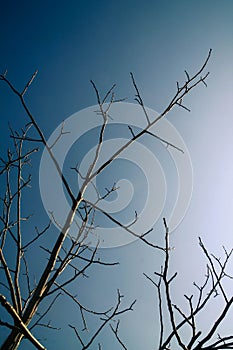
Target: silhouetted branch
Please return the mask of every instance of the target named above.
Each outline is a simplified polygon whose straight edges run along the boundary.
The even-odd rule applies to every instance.
[[[198,350],[232,349],[232,344],[233,336],[220,336],[218,341],[214,343],[213,338],[217,330],[223,322],[233,303],[233,296],[227,297],[223,284],[223,278],[228,278],[228,274],[225,272],[227,264],[232,254],[232,249],[229,253],[224,247],[225,259],[222,261],[214,255],[209,253],[199,237],[199,243],[202,250],[209,263],[207,266],[207,273],[205,277],[204,283],[200,286],[193,282],[198,291],[197,300],[194,304],[193,295],[189,296],[185,295],[184,296],[188,302],[189,308],[189,312],[185,312],[177,305],[172,303],[170,285],[178,273],[175,273],[169,278],[169,264],[171,251],[169,245],[169,229],[164,218],[165,234],[165,254],[164,265],[161,269],[161,272],[155,272],[159,279],[157,284],[151,277],[144,273],[147,279],[151,281],[156,288],[158,293],[159,303],[160,327],[160,332],[159,349],[164,350],[168,349],[173,338],[175,339],[180,348],[185,350],[189,349]],[[214,322],[205,336],[202,331],[198,328],[197,317],[205,308],[211,297],[215,295],[218,288],[220,289],[225,305],[217,318]],[[167,336],[166,340],[164,340],[164,328],[163,313],[168,312],[170,319],[172,330]],[[190,338],[187,344],[182,339],[181,332],[177,332],[188,324],[190,331]],[[175,309],[182,318],[182,321],[176,321],[174,311]],[[163,298],[166,303],[165,310],[163,307]],[[164,295],[162,292],[161,284],[163,284],[164,290]],[[214,262],[219,266],[218,272]],[[212,339],[212,344],[208,344]],[[187,329],[185,332],[187,338]]]
[[[127,350],[126,346],[124,344],[120,338],[118,334],[119,324],[120,324],[120,320],[118,320],[115,329],[110,323],[110,327],[114,334],[118,342],[122,347],[124,350]]]
[[[127,312],[128,311],[132,311],[133,309],[134,303],[135,305],[136,300],[135,300],[131,303],[129,307],[121,309],[120,308],[121,302],[123,297],[118,290],[117,293],[117,302],[115,307],[109,315],[104,318],[101,318],[102,322],[102,323],[96,331],[91,337],[89,341],[85,344],[82,339],[78,330],[77,327],[73,326],[74,325],[69,325],[75,332],[76,335],[82,346],[82,350],[84,350],[88,349],[91,344],[93,344],[94,341],[105,326],[105,325],[118,316]]]
[[[152,136],[160,140],[168,147],[172,147],[179,151],[184,152],[180,148],[152,133],[151,128],[163,118],[176,106],[189,110],[182,102],[188,93],[202,82],[206,87],[206,80],[209,74],[204,72],[211,55],[211,49],[204,63],[193,75],[185,71],[186,82],[177,84],[177,89],[173,97],[159,116],[149,116],[134,76],[131,72],[131,78],[135,93],[135,99],[142,109],[145,126],[137,133],[129,126],[132,137],[124,145],[119,147],[103,164],[99,164],[106,129],[113,104],[124,99],[115,99],[115,83],[102,97],[95,83],[91,81],[98,104],[97,117],[101,116],[102,120],[94,155],[85,174],[81,174],[77,164],[74,169],[83,181],[76,194],[71,188],[69,181],[64,175],[59,163],[53,152],[55,145],[70,131],[64,131],[64,122],[54,141],[49,146],[43,132],[24,99],[26,93],[37,75],[37,70],[20,91],[7,79],[7,71],[0,76],[0,80],[6,84],[17,97],[29,119],[29,123],[20,133],[11,131],[11,135],[14,145],[14,151],[8,150],[6,160],[0,157],[0,174],[5,177],[5,193],[1,199],[2,207],[2,212],[0,216],[2,227],[0,234],[1,243],[0,254],[1,270],[4,274],[4,281],[0,283],[6,288],[9,301],[1,294],[0,301],[5,310],[13,319],[14,326],[1,319],[0,325],[10,328],[11,332],[2,346],[2,350],[16,350],[24,336],[39,349],[45,349],[29,331],[37,326],[58,329],[49,322],[42,322],[48,314],[61,292],[70,299],[78,306],[84,329],[88,329],[86,315],[90,314],[100,318],[101,325],[92,334],[88,342],[83,341],[79,328],[71,325],[83,349],[88,349],[94,342],[104,327],[109,324],[120,346],[126,348],[119,335],[119,319],[115,328],[110,322],[117,319],[124,313],[133,309],[135,301],[125,308],[121,307],[123,297],[118,290],[116,305],[103,312],[92,310],[83,306],[76,295],[71,292],[70,285],[80,277],[87,277],[87,270],[96,264],[106,266],[116,265],[117,263],[106,262],[97,257],[99,242],[92,250],[86,242],[96,227],[95,213],[98,211],[127,233],[137,238],[152,248],[157,249],[165,254],[164,265],[159,272],[154,273],[160,278],[157,284],[149,276],[145,275],[155,286],[157,290],[159,301],[160,332],[159,349],[167,349],[170,342],[173,337],[182,349],[187,350],[179,331],[185,324],[191,327],[192,334],[189,343],[190,347],[195,346],[200,335],[195,317],[205,307],[211,296],[219,290],[225,301],[225,307],[209,332],[199,343],[202,347],[210,340],[231,307],[232,299],[227,297],[222,281],[223,278],[231,277],[226,272],[226,265],[232,254],[225,251],[225,258],[223,262],[218,258],[209,254],[200,240],[200,245],[208,261],[207,276],[202,286],[194,285],[198,291],[198,300],[196,305],[191,297],[186,297],[189,304],[189,313],[185,314],[182,309],[172,303],[171,292],[171,285],[178,273],[170,276],[169,271],[170,254],[169,239],[169,230],[164,218],[165,234],[165,248],[155,244],[147,239],[148,234],[154,229],[152,228],[146,232],[134,232],[133,225],[138,221],[138,215],[136,211],[130,224],[124,225],[107,212],[100,208],[99,203],[117,190],[116,185],[105,189],[105,193],[101,195],[95,184],[96,177],[124,151],[145,134]],[[39,149],[24,150],[24,141],[43,144],[58,174],[71,202],[71,206],[64,223],[60,223],[61,219],[51,212],[51,221],[41,232],[35,227],[36,235],[32,238],[24,235],[23,226],[23,221],[28,221],[30,216],[22,215],[22,196],[25,189],[30,185],[31,175],[25,176],[23,172],[24,167],[30,165],[30,157]],[[44,238],[51,226],[52,221],[59,227],[60,231],[51,248],[47,244],[42,248],[47,254],[47,260],[38,279],[33,281],[31,270],[27,256],[28,250],[36,246],[37,241]],[[170,322],[173,330],[164,342],[165,326],[163,304],[163,290]],[[14,245],[14,265],[8,263],[6,251],[8,241]],[[225,344],[230,347],[231,341],[229,337],[219,337],[218,342],[213,343],[213,349],[219,349]],[[88,186],[92,186],[96,193],[97,200],[92,203],[84,196]],[[42,314],[39,308],[43,301],[52,294],[56,295]],[[74,223],[77,227],[77,233],[74,238],[69,230]],[[175,315],[177,311],[182,318],[182,322],[177,323]],[[81,221],[81,225],[74,219],[77,213]],[[21,289],[21,276],[25,289]],[[208,295],[204,293],[209,285]],[[29,130],[34,130],[30,137]],[[64,270],[68,273],[63,275]],[[98,344],[100,350],[102,345]]]

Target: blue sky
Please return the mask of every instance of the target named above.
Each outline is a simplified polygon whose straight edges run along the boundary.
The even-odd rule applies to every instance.
[[[220,254],[222,244],[232,248],[233,177],[232,140],[233,45],[233,4],[231,0],[180,1],[157,0],[135,1],[128,0],[115,2],[107,1],[48,1],[44,2],[14,1],[1,4],[1,17],[0,32],[1,44],[0,71],[8,70],[8,77],[20,89],[35,70],[39,70],[38,76],[28,92],[27,100],[47,138],[63,120],[82,109],[97,103],[89,80],[93,79],[101,91],[108,89],[113,83],[117,84],[118,97],[128,97],[132,103],[134,94],[129,72],[134,73],[146,105],[159,112],[166,106],[176,89],[176,81],[184,78],[184,68],[192,74],[202,63],[211,47],[213,52],[208,68],[211,73],[206,90],[202,85],[189,95],[186,101],[191,110],[191,114],[181,109],[172,111],[167,118],[181,134],[189,150],[193,167],[193,193],[189,209],[181,224],[172,235],[171,239],[175,249],[173,256],[173,270],[179,269],[179,278],[173,296],[178,299],[190,290],[193,280],[204,273],[204,262],[198,246],[198,235],[202,236],[210,250]],[[123,338],[131,349],[151,349],[156,346],[157,316],[155,291],[142,275],[143,272],[152,273],[160,264],[159,257],[147,247],[136,242],[120,248],[103,250],[100,254],[106,260],[120,261],[120,267],[91,270],[89,279],[77,286],[82,301],[88,305],[108,305],[115,301],[117,287],[121,289],[126,301],[138,299],[134,314],[130,313],[123,318],[121,329]],[[45,345],[50,349],[79,349],[79,345],[72,332],[66,325],[77,321],[78,313],[67,301],[63,301],[53,312],[59,327],[64,326],[63,332],[47,332]],[[9,145],[8,122],[16,129],[24,125],[27,120],[16,99],[2,83],[0,89],[1,136],[0,143],[1,156]],[[103,345],[103,349],[119,349],[108,327],[98,339]],[[31,198],[38,199],[38,157],[33,168],[34,184],[35,191]],[[39,197],[35,209],[40,223],[47,219]],[[70,318],[68,322],[62,315],[69,308]],[[39,337],[44,338],[43,329],[38,331]],[[161,235],[162,226],[158,223],[156,227]],[[201,322],[206,325],[206,315]],[[92,349],[98,349],[96,343]]]

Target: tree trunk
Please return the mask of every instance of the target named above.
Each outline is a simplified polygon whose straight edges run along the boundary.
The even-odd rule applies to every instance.
[[[20,343],[24,336],[20,331],[19,329],[15,329],[11,331],[11,332],[3,344],[2,343],[1,350],[16,350],[20,344]]]

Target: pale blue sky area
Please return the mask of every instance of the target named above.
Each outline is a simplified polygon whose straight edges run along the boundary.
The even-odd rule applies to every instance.
[[[233,178],[233,161],[232,157],[233,141],[233,111],[232,104],[233,80],[233,0],[162,0],[76,1],[16,1],[2,2],[0,28],[0,71],[8,70],[8,78],[20,89],[37,68],[39,72],[28,93],[26,99],[47,138],[63,120],[79,110],[96,104],[95,95],[89,79],[93,79],[102,93],[113,85],[117,84],[117,98],[127,97],[133,103],[134,93],[129,73],[133,71],[146,105],[160,113],[176,91],[176,80],[183,81],[185,68],[192,74],[204,61],[211,47],[213,51],[208,67],[210,73],[207,90],[202,84],[186,98],[186,103],[191,109],[190,114],[182,109],[174,109],[168,118],[182,136],[189,150],[193,167],[193,192],[190,206],[183,220],[171,237],[171,245],[175,247],[172,257],[172,270],[179,270],[179,276],[174,285],[174,299],[182,304],[182,295],[192,293],[192,281],[200,281],[205,272],[205,264],[198,246],[198,235],[202,237],[209,249],[220,256],[222,243],[228,248],[232,248]],[[81,280],[79,284],[73,286],[75,292],[87,307],[107,308],[115,302],[117,287],[124,295],[125,305],[136,298],[135,311],[123,316],[119,334],[129,350],[156,349],[158,340],[158,312],[155,289],[143,276],[143,271],[151,275],[161,264],[160,257],[155,251],[139,242],[130,245],[113,249],[101,250],[99,254],[104,260],[120,261],[120,266],[107,268],[95,266],[88,271],[90,278]],[[82,347],[67,323],[79,325],[80,320],[79,311],[64,296],[50,314],[56,327],[62,327],[61,331],[38,329],[35,333],[49,350],[77,350]],[[20,128],[28,121],[16,99],[5,85],[0,83],[0,113],[1,127],[0,150],[2,156],[9,145],[8,121],[14,129]],[[33,166],[34,185],[29,206],[35,205],[32,211],[39,215],[34,219],[41,224],[47,223],[47,217],[41,203],[38,191],[39,156]],[[108,326],[90,349],[97,349],[100,341],[103,350],[114,350],[121,349]],[[177,177],[173,175],[174,168],[165,171],[170,189],[170,199],[174,200],[173,184],[177,187]],[[215,308],[199,320],[202,327],[208,327],[208,320],[212,321]],[[153,240],[163,236],[162,220],[155,225]],[[233,312],[223,332],[232,333]],[[38,258],[34,261],[36,271],[43,267],[43,261]],[[90,318],[90,336],[96,327],[95,321]],[[19,350],[32,350],[32,345],[24,343]],[[5,330],[0,330],[0,336],[4,335]],[[64,317],[68,309],[68,320]],[[156,145],[152,140],[150,146]]]

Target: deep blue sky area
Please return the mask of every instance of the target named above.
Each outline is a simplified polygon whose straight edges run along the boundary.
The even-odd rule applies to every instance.
[[[37,68],[38,75],[28,91],[25,99],[47,138],[63,120],[82,109],[96,104],[96,97],[90,82],[92,78],[102,95],[116,82],[116,98],[128,98],[128,102],[134,102],[134,91],[130,77],[130,72],[134,73],[146,106],[160,112],[165,108],[176,91],[176,82],[185,79],[184,69],[192,74],[202,65],[211,47],[213,51],[207,69],[210,73],[207,89],[204,85],[198,86],[185,100],[191,110],[190,114],[183,109],[174,109],[167,117],[182,136],[189,151],[193,168],[193,192],[189,208],[180,225],[172,234],[171,243],[175,248],[172,258],[172,271],[179,270],[179,278],[174,285],[173,297],[177,303],[183,303],[183,294],[192,292],[192,280],[200,281],[205,272],[205,262],[198,246],[198,236],[202,236],[210,250],[220,256],[222,244],[232,249],[233,177],[233,108],[232,104],[233,88],[233,0],[140,0],[44,1],[1,1],[0,40],[0,72],[8,71],[8,78],[20,91]],[[125,305],[136,298],[138,302],[133,312],[123,316],[119,334],[129,350],[156,349],[159,337],[157,300],[155,290],[143,276],[143,272],[151,274],[160,267],[161,261],[156,253],[137,241],[129,245],[113,249],[100,250],[100,256],[106,261],[120,261],[120,267],[92,267],[89,272],[90,277],[71,287],[87,307],[107,308],[115,302],[117,287],[125,296]],[[35,333],[48,350],[80,350],[81,346],[68,324],[80,325],[79,308],[75,309],[70,301],[64,297],[50,313],[56,327],[62,327],[61,331],[45,330],[42,326]],[[0,81],[0,157],[4,156],[10,144],[8,123],[15,129],[21,129],[28,120],[17,99],[4,83]],[[38,181],[40,153],[32,166],[33,184],[32,193],[25,205],[38,216],[32,219],[40,226],[48,221],[40,198]],[[90,349],[98,349],[98,341],[103,345],[102,350],[114,350],[121,349],[108,325]],[[174,201],[177,178],[173,181],[174,165],[169,173],[166,157],[163,164],[170,188],[170,202]],[[213,312],[218,312],[219,305],[200,318],[200,327],[206,329],[213,319]],[[32,266],[38,274],[45,264],[42,258],[43,254],[38,253],[38,259],[32,259]],[[233,334],[233,312],[231,311],[227,325],[220,331]],[[123,162],[106,175],[110,184],[112,174],[119,176]],[[87,340],[97,326],[96,320],[90,319],[90,334],[85,335]],[[155,225],[156,234],[163,235],[162,220]],[[32,350],[33,346],[25,342],[20,346],[20,350]],[[0,340],[6,335],[6,329],[1,328]],[[145,141],[149,148],[153,150],[153,141]],[[137,191],[134,199],[141,198]],[[67,162],[74,156],[70,153]],[[85,148],[80,152],[85,155]],[[172,204],[167,204],[167,211]]]
[[[226,10],[232,6],[231,2],[207,1],[198,6],[197,2],[177,1],[148,1],[144,2],[130,1],[114,3],[108,1],[92,2],[69,1],[66,6],[61,2],[49,1],[35,4],[27,2],[2,4],[1,39],[1,66],[8,69],[9,73],[17,84],[23,84],[35,69],[39,69],[39,75],[33,96],[37,95],[39,89],[40,99],[36,99],[36,110],[56,122],[63,118],[65,113],[73,112],[82,107],[86,107],[93,95],[88,80],[93,79],[100,88],[106,88],[115,82],[120,86],[122,94],[128,96],[130,87],[129,72],[133,71],[145,92],[146,102],[152,107],[160,109],[171,90],[174,75],[177,79],[187,65],[192,68],[203,60],[209,48],[214,47],[216,57],[221,57],[222,64],[227,59],[220,55],[230,55],[231,46],[226,47],[225,43],[231,43],[231,10]],[[157,97],[158,82],[159,78],[160,97]],[[64,101],[61,106],[55,102]],[[219,50],[215,50],[217,43]]]

